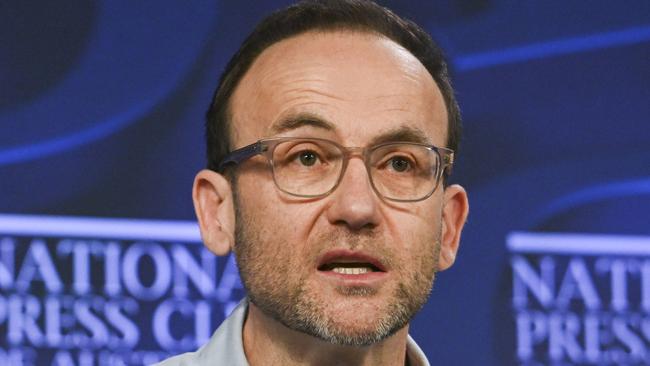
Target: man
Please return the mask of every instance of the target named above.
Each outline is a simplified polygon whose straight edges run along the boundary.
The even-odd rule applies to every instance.
[[[228,65],[208,113],[207,130],[209,169],[197,173],[192,195],[205,245],[218,256],[234,251],[248,296],[199,351],[168,359],[163,365],[429,365],[424,355],[408,334],[408,322],[427,300],[436,271],[447,269],[454,261],[469,206],[464,188],[446,183],[459,137],[460,117],[440,51],[419,27],[370,2],[357,0],[307,1],[274,14],[260,23]]]

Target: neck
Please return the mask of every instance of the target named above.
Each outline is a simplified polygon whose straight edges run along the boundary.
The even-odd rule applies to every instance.
[[[360,347],[335,345],[297,331],[292,330],[275,320],[269,317],[253,304],[249,302],[249,308],[243,331],[243,343],[246,356],[251,366],[266,365],[398,365],[405,365],[408,325],[390,337],[373,345]]]

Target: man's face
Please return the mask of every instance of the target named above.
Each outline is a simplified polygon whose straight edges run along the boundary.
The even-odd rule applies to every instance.
[[[243,280],[252,302],[265,313],[289,327],[337,344],[358,345],[372,344],[403,328],[427,299],[439,262],[443,190],[440,185],[432,196],[423,201],[404,203],[383,200],[372,190],[362,157],[352,158],[338,188],[328,196],[316,199],[297,198],[282,192],[275,186],[270,168],[263,157],[257,156],[238,167],[235,189],[237,210],[237,243],[234,248]],[[261,138],[275,136],[316,137],[333,140],[344,146],[364,147],[372,142],[411,139],[445,147],[447,132],[447,114],[441,94],[431,76],[416,58],[394,42],[374,34],[351,32],[310,32],[275,44],[263,52],[242,80],[231,100],[233,142],[238,149]],[[361,270],[342,270],[343,267],[357,267]]]

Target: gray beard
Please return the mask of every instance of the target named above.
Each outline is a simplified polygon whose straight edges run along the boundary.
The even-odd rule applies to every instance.
[[[375,321],[372,329],[366,329],[361,332],[337,325],[333,320],[327,317],[324,305],[312,299],[306,291],[305,279],[300,279],[296,285],[287,284],[283,277],[284,273],[291,273],[283,258],[268,258],[269,253],[263,254],[258,248],[272,247],[273,243],[271,236],[262,237],[253,220],[240,210],[241,206],[236,192],[235,186],[233,192],[235,197],[236,227],[234,251],[239,269],[242,282],[247,292],[250,301],[266,315],[279,322],[288,328],[306,334],[335,345],[359,347],[368,346],[379,342],[391,336],[408,324],[412,318],[426,302],[431,291],[439,252],[439,242],[431,256],[426,256],[415,268],[424,267],[429,270],[418,271],[405,283],[400,283],[381,317]],[[362,287],[340,287],[335,290],[342,295],[353,297],[369,297],[374,295],[375,290]],[[358,237],[364,234],[350,234],[345,237]],[[279,242],[275,245],[285,244]]]

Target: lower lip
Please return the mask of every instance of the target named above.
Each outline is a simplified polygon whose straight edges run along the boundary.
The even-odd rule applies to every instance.
[[[351,286],[368,286],[377,285],[388,277],[388,272],[369,272],[361,274],[345,274],[332,271],[317,271],[320,275],[329,280],[332,280],[344,285]]]

